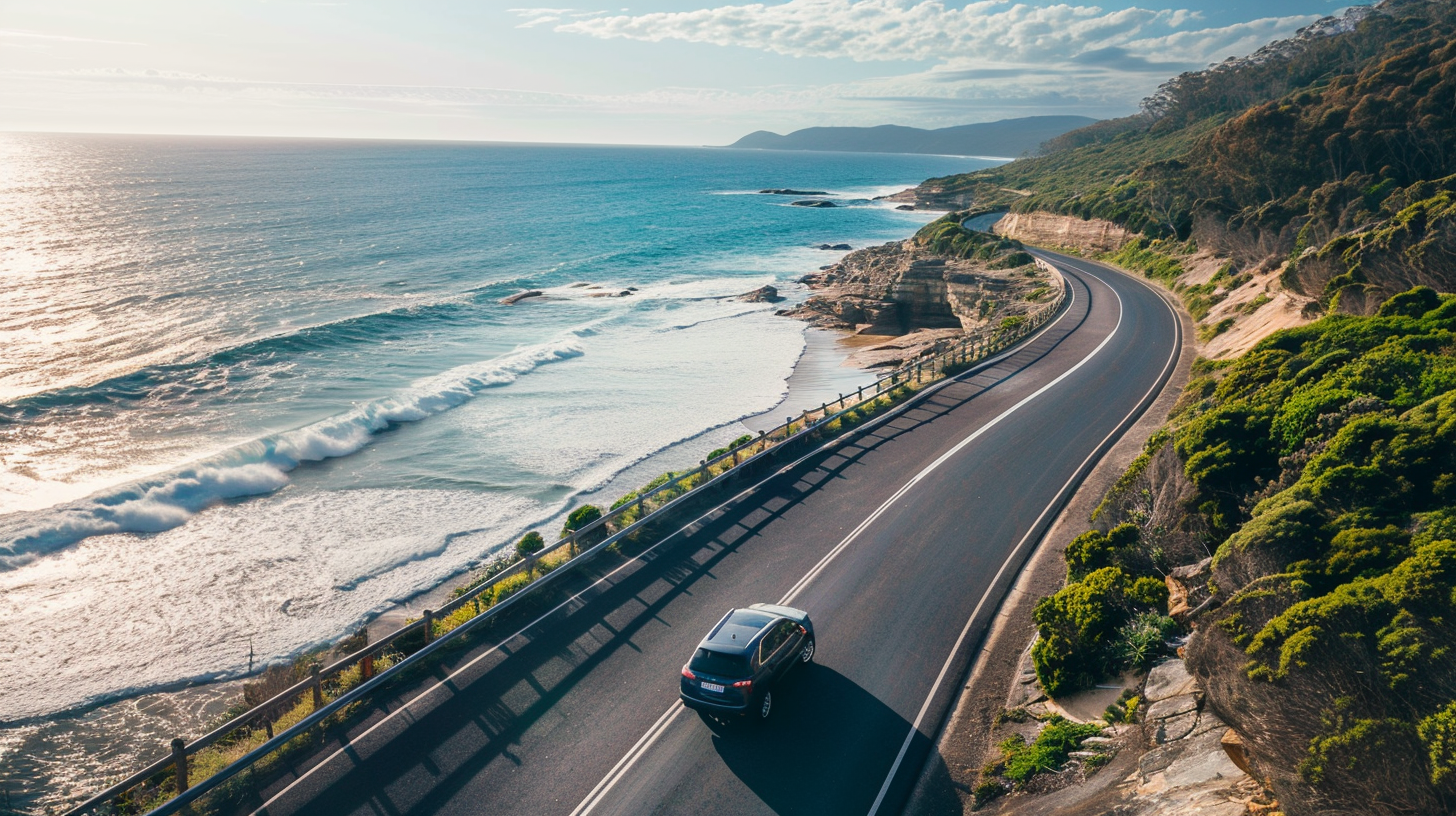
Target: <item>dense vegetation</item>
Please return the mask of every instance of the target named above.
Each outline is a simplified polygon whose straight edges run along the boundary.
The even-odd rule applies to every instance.
[[[1289,812],[1311,812],[1335,803],[1364,813],[1445,812],[1455,805],[1456,631],[1447,626],[1456,590],[1456,299],[1421,287],[1391,299],[1372,317],[1332,316],[1312,325],[1275,334],[1227,369],[1187,420],[1174,442],[1188,478],[1199,490],[1198,511],[1223,540],[1213,562],[1213,585],[1224,602],[1206,623],[1191,655],[1195,670],[1212,678],[1209,692],[1272,770],[1286,772],[1284,798],[1302,804]]]
[[[1384,302],[1373,316],[1332,315],[1310,325],[1274,333],[1232,364],[1199,364],[1168,431],[1155,437],[1099,514],[1111,528],[1082,535],[1066,551],[1070,585],[1037,607],[1036,669],[1050,693],[1079,688],[1134,660],[1130,627],[1152,615],[1154,576],[1195,558],[1163,548],[1193,530],[1213,548],[1210,610],[1201,615],[1188,651],[1189,665],[1203,680],[1212,707],[1240,732],[1258,767],[1275,789],[1285,813],[1438,813],[1456,807],[1456,630],[1450,626],[1456,597],[1456,297],[1417,287]],[[1168,460],[1174,467],[1149,483],[1146,470]]]
[[[964,212],[952,212],[922,227],[913,238],[916,243],[929,249],[936,254],[945,257],[990,261],[990,269],[1010,269],[1030,264],[1035,261],[1030,254],[1025,252],[1021,242],[1008,238],[966,228],[962,223],[972,213]]]
[[[1351,311],[1369,313],[1385,296],[1420,283],[1451,289],[1455,223],[1451,198],[1456,172],[1456,7],[1445,1],[1386,2],[1351,32],[1288,42],[1278,55],[1178,77],[1167,84],[1145,113],[1072,132],[1047,143],[1045,155],[974,173],[929,181],[925,188],[987,205],[1105,219],[1155,239],[1193,240],[1247,265],[1294,260],[1285,283]]]

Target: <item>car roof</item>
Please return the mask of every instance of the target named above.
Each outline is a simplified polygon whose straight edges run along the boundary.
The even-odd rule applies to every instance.
[[[799,609],[775,604],[757,603],[752,605],[747,609],[762,611],[773,615],[790,619],[798,623],[804,623],[808,618],[808,613]]]
[[[771,623],[783,616],[756,609],[748,608],[734,610],[727,614],[702,642],[700,647],[723,653],[740,653],[748,651],[753,647],[755,638]]]

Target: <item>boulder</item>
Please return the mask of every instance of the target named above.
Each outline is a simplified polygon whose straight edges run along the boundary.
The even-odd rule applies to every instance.
[[[1146,709],[1145,721],[1150,722],[1166,719],[1190,712],[1196,712],[1198,708],[1198,701],[1196,696],[1192,694],[1187,694],[1156,702]]]
[[[847,251],[852,250],[852,246],[848,244],[836,244],[832,245],[828,244],[820,244],[816,248],[822,250]]]
[[[503,298],[499,302],[504,305],[512,305],[524,299],[543,296],[543,292],[539,290],[528,290]]]
[[[1169,660],[1153,668],[1148,675],[1143,694],[1144,699],[1151,703],[1178,696],[1192,694],[1197,688],[1196,679],[1189,674],[1183,660]]]
[[[771,285],[766,285],[738,296],[738,299],[746,302],[763,303],[775,303],[784,300],[775,287]]]
[[[838,206],[833,202],[825,200],[803,200],[799,201],[791,202],[791,206],[813,208],[834,208]]]
[[[907,204],[903,204],[895,207],[894,209],[900,211],[913,211],[916,209],[914,205]]]
[[[1193,607],[1208,597],[1207,586],[1209,580],[1212,558],[1207,558],[1197,563],[1178,567],[1171,570],[1165,578],[1165,583],[1169,591],[1169,616],[1186,625]]]
[[[1236,731],[1230,728],[1220,736],[1220,745],[1231,763],[1246,774],[1255,776],[1252,766],[1244,749],[1242,738]]]

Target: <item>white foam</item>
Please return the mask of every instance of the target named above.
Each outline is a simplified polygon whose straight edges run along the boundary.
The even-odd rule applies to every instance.
[[[387,606],[438,584],[484,553],[519,535],[521,520],[546,516],[556,508],[517,496],[485,496],[469,491],[363,489],[274,495],[244,503],[219,506],[179,528],[148,536],[128,534],[93,539],[0,576],[0,617],[24,625],[0,625],[0,722],[18,720],[192,681],[227,678],[246,672],[250,644],[261,662],[280,659],[355,628]]]
[[[247,442],[199,463],[77,501],[39,511],[15,513],[0,519],[0,569],[13,569],[40,555],[69,546],[91,536],[121,533],[153,533],[178,527],[202,509],[229,499],[268,494],[289,483],[287,473],[302,463],[346,456],[366,447],[375,434],[395,423],[414,422],[461,405],[485,389],[514,382],[521,375],[543,364],[579,356],[582,350],[573,337],[523,349],[492,360],[460,366],[417,382],[405,392],[363,404],[324,420],[297,429]]]

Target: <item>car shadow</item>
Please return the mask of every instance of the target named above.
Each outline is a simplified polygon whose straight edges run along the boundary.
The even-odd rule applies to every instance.
[[[816,816],[827,813],[868,813],[911,725],[907,720],[862,687],[833,668],[817,663],[797,667],[774,688],[773,710],[767,720],[745,718],[730,720],[702,717],[712,734],[713,747],[728,769],[779,816]]]

